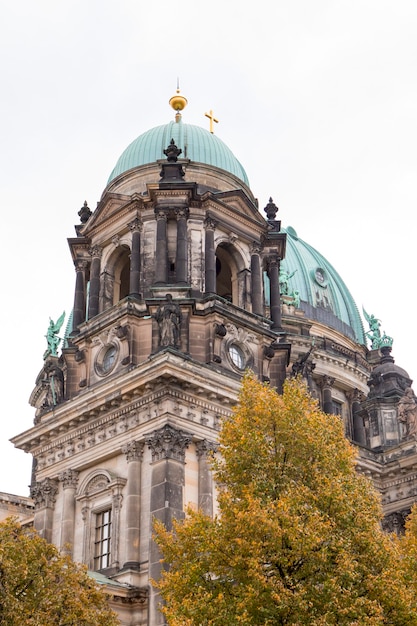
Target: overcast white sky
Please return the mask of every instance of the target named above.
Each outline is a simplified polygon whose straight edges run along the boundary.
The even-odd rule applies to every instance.
[[[118,156],[133,139],[147,129],[173,119],[167,102],[175,90],[177,77],[189,103],[183,121],[208,127],[204,113],[211,108],[220,121],[215,130],[242,162],[262,209],[272,195],[284,226],[293,226],[301,237],[325,255],[343,277],[358,305],[382,320],[382,329],[394,338],[393,357],[413,378],[417,379],[415,311],[417,306],[415,269],[417,185],[417,2],[413,0],[273,0],[150,1],[138,0],[21,0],[0,3],[0,190],[2,201],[1,269],[3,273],[1,319],[3,361],[1,369],[0,491],[28,495],[31,461],[27,454],[14,449],[7,439],[31,427],[34,413],[27,402],[42,364],[48,320],[72,308],[75,274],[65,238],[72,237],[84,199],[94,209]]]

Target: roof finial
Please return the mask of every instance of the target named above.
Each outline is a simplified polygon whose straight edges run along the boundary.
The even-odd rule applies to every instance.
[[[180,94],[179,82],[179,78],[177,78],[177,85],[176,94],[170,98],[169,103],[172,108],[176,111],[175,122],[179,122],[181,118],[181,112],[187,105],[188,101],[184,96]]]
[[[272,197],[270,197],[268,203],[264,209],[265,213],[266,211],[268,221],[274,221],[277,213],[278,212],[278,208],[273,201]]]
[[[215,118],[212,110],[210,110],[209,113],[205,113],[205,116],[209,118],[210,122],[210,127],[209,129],[212,134],[214,134],[214,127],[213,122],[218,123],[219,121],[219,120]]]

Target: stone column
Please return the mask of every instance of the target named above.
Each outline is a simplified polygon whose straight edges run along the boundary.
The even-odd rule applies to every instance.
[[[85,321],[86,314],[85,307],[86,302],[85,293],[85,274],[88,264],[85,259],[77,259],[75,262],[76,278],[73,313],[73,325],[72,334],[77,334],[79,331],[79,325]]]
[[[216,293],[216,262],[214,238],[214,233],[216,226],[215,220],[208,216],[204,222],[205,228],[205,293]]]
[[[130,278],[129,295],[134,298],[140,299],[140,257],[141,235],[143,224],[139,218],[136,218],[128,224],[132,233],[131,256],[130,261]]]
[[[177,225],[177,236],[176,259],[176,283],[183,285],[188,285],[188,250],[187,227],[187,221],[188,213],[187,209],[179,209],[176,211]]]
[[[279,287],[279,260],[277,256],[273,256],[268,259],[268,274],[270,281],[270,317],[273,323],[272,325],[272,329],[277,331],[282,330],[281,315],[280,290]]]
[[[260,247],[255,243],[252,248],[251,263],[251,290],[252,312],[258,315],[262,315],[264,314],[262,298],[262,278],[260,258]]]
[[[58,490],[57,480],[46,477],[43,481],[37,482],[31,487],[31,496],[34,501],[35,506],[34,523],[34,527],[38,534],[47,541],[52,543],[53,513],[54,507]]]
[[[361,406],[360,401],[361,401],[359,389],[355,389],[350,396],[348,396],[351,401],[352,427],[353,426],[352,438],[354,442],[360,445],[366,445],[366,434],[363,416],[361,410]]]
[[[324,412],[328,414],[332,414],[333,410],[332,393],[331,389],[335,381],[335,378],[328,376],[323,376],[322,381],[321,379],[320,384],[322,391],[322,407]]]
[[[157,229],[156,236],[155,272],[155,284],[166,284],[168,279],[168,265],[167,242],[167,213],[162,210],[156,210]]]
[[[95,317],[99,312],[100,277],[100,270],[102,249],[97,246],[93,246],[90,251],[92,258],[90,270],[90,284],[88,306],[88,319]]]
[[[74,536],[75,512],[75,495],[78,482],[78,472],[69,469],[59,475],[59,479],[63,485],[63,501],[61,523],[61,536],[60,547],[61,553],[72,556]]]
[[[199,465],[198,480],[198,508],[205,514],[212,517],[213,515],[213,480],[209,460],[210,455],[214,453],[217,448],[216,444],[207,440],[204,440],[196,442],[196,451]]]
[[[183,488],[185,480],[185,451],[191,441],[191,436],[167,424],[160,429],[155,431],[147,438],[146,442],[152,454],[151,492],[150,513],[151,517],[162,521],[168,529],[172,529],[172,522],[174,518],[179,519],[184,517],[183,504]],[[160,576],[162,568],[160,551],[155,543],[151,540],[149,559],[149,576],[156,581]],[[158,609],[161,599],[158,592],[152,588],[149,608],[150,614],[150,622],[156,626],[164,624],[163,616]]]
[[[127,472],[127,480],[125,501],[126,517],[125,535],[126,551],[126,560],[122,569],[132,569],[139,570],[140,556],[140,524],[141,490],[141,465],[143,456],[144,442],[132,441],[125,445],[122,450],[126,457],[128,465]]]

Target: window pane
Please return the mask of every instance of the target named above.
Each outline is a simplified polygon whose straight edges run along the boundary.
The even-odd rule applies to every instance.
[[[105,568],[109,566],[111,562],[111,508],[96,515],[95,540],[95,553],[94,566],[96,570]]]

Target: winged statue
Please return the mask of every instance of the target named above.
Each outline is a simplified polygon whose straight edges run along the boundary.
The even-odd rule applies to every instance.
[[[55,323],[50,317],[49,327],[48,325],[47,333],[45,336],[47,340],[47,349],[44,354],[44,360],[49,356],[58,356],[57,350],[61,339],[58,334],[63,324],[65,317],[65,310]]]
[[[371,342],[371,349],[379,349],[381,341],[380,320],[376,318],[372,313],[370,316],[362,306],[363,313],[365,318],[369,325],[369,330],[364,334],[368,337]]]

